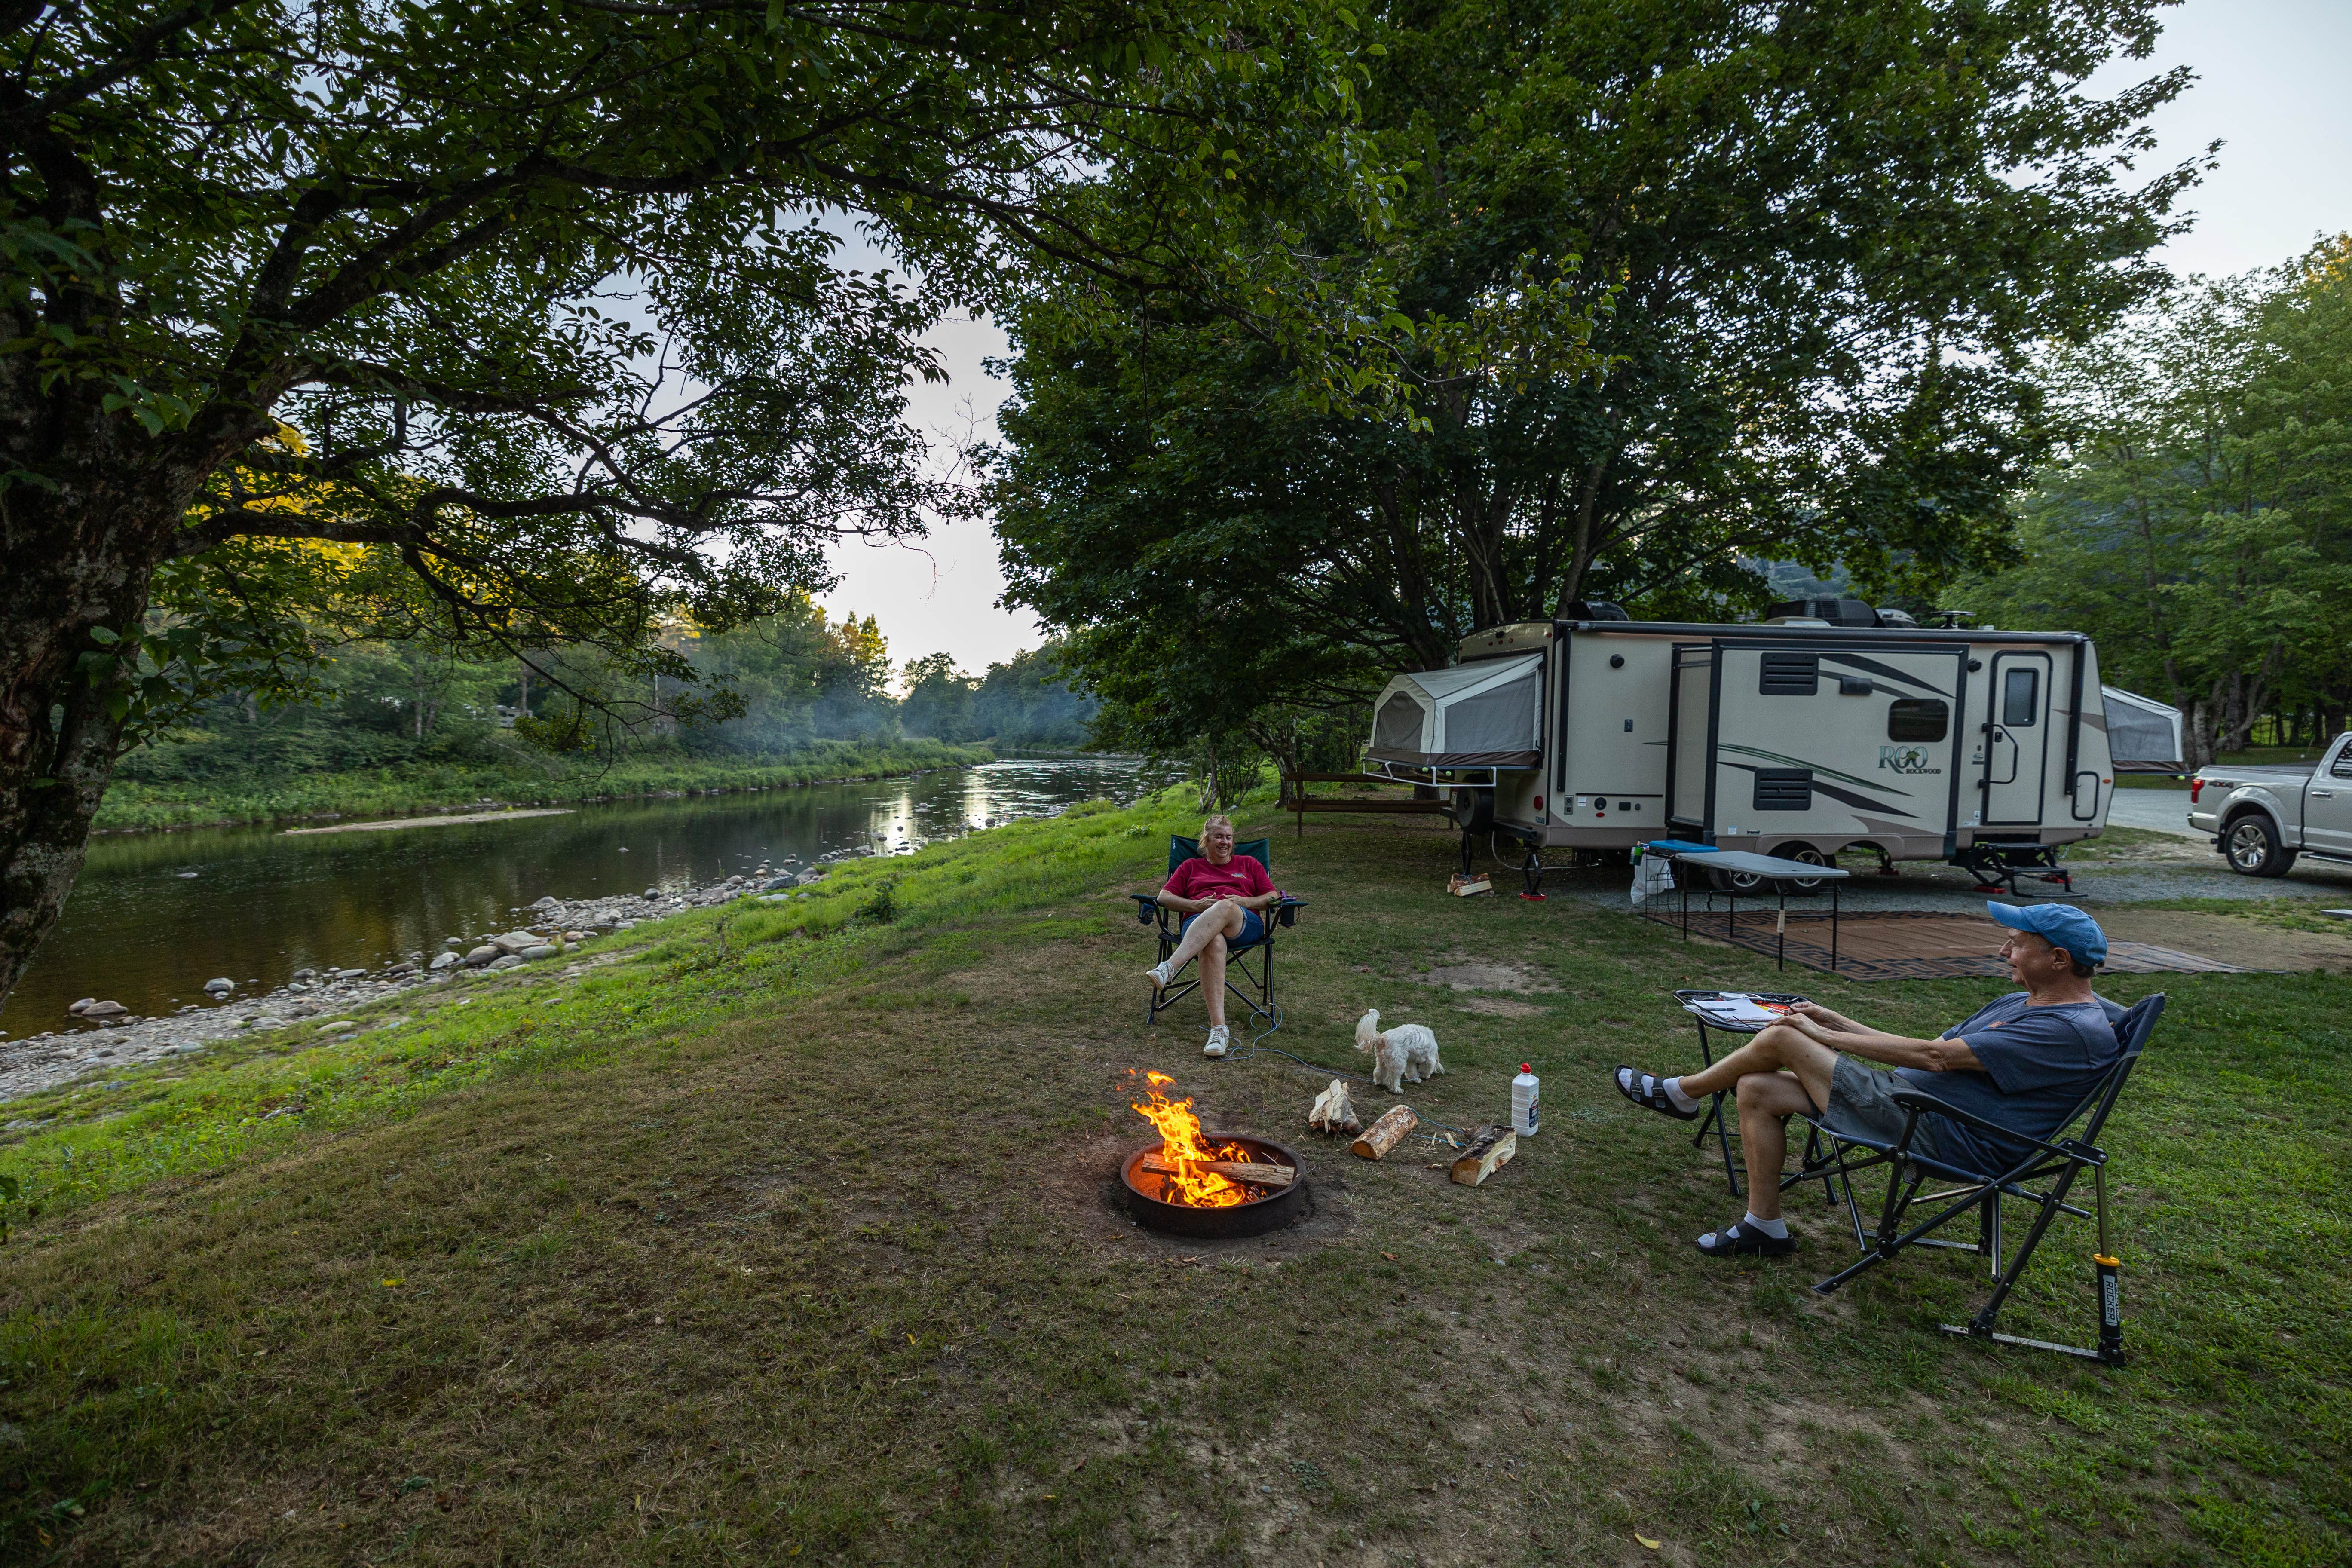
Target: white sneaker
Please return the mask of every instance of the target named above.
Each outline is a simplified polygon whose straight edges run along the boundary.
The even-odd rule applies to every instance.
[[[1166,964],[1162,963],[1155,965],[1144,972],[1144,976],[1150,984],[1155,994],[1165,990],[1172,978]]]
[[[1222,1025],[1213,1026],[1203,1050],[1204,1056],[1213,1058],[1221,1058],[1226,1056],[1230,1048],[1231,1041],[1228,1026]]]

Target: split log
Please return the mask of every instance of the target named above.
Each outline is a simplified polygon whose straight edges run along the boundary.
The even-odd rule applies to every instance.
[[[1334,1079],[1314,1102],[1307,1116],[1307,1126],[1317,1131],[1352,1134],[1361,1131],[1362,1122],[1353,1108],[1345,1079]]]
[[[1295,1179],[1297,1172],[1289,1167],[1276,1164],[1224,1161],[1207,1163],[1206,1169],[1230,1180],[1253,1183],[1264,1185],[1286,1186]],[[1159,1173],[1171,1173],[1178,1171],[1178,1164],[1158,1152],[1145,1154],[1141,1166],[1143,1170]]]
[[[1419,1116],[1408,1106],[1401,1104],[1391,1108],[1381,1116],[1351,1144],[1351,1152],[1361,1157],[1371,1160],[1380,1160],[1417,1125]]]
[[[1516,1153],[1517,1135],[1515,1131],[1504,1125],[1489,1124],[1474,1129],[1469,1145],[1451,1164],[1452,1181],[1459,1184],[1478,1185],[1496,1170],[1511,1160]]]

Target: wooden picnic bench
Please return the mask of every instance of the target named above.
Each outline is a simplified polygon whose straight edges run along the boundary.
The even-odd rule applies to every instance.
[[[1307,784],[1349,783],[1367,784],[1399,783],[1360,773],[1303,773],[1282,775],[1277,809],[1295,813],[1297,836],[1303,837],[1304,816],[1308,813],[1335,813],[1451,816],[1451,807],[1445,799],[1415,797],[1403,799],[1360,796],[1314,796],[1307,794]]]

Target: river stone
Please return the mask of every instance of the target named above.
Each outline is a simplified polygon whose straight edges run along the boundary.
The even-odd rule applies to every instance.
[[[812,869],[802,873],[793,879],[794,885],[809,885],[821,880],[824,874],[822,870]]]
[[[488,964],[503,956],[503,950],[493,944],[486,943],[473,949],[467,953],[463,962],[469,967],[478,967]]]
[[[491,970],[500,970],[520,966],[524,962],[523,958],[508,953],[494,960],[486,967]]]
[[[94,997],[86,997],[79,1000],[69,1005],[68,1010],[69,1014],[79,1016],[87,1008],[91,1005],[98,1000]]]
[[[297,981],[309,980],[314,978],[318,973],[317,969],[306,967],[298,969],[292,973],[290,978]]]
[[[331,972],[334,978],[345,980],[365,977],[367,971],[363,968],[341,968]]]
[[[541,900],[537,900],[528,907],[533,909],[552,909],[560,907],[562,901],[551,896],[543,896]]]
[[[544,942],[523,950],[516,955],[526,962],[534,961],[556,956],[562,952],[561,947]]]
[[[649,887],[643,892],[642,897],[648,900],[659,898],[660,889],[656,887]]]
[[[758,890],[762,893],[772,893],[794,885],[797,879],[790,873],[771,878],[761,884]]]
[[[584,942],[589,940],[589,933],[582,931],[567,931],[562,933],[562,940],[567,943],[573,943]]]
[[[128,1013],[129,1009],[118,1001],[109,1000],[100,1000],[80,1005],[75,1010],[82,1017],[101,1019],[120,1016]]]
[[[360,1026],[356,1021],[348,1019],[340,1019],[313,1025],[314,1032],[323,1034],[336,1031],[355,1029]]]
[[[519,953],[527,948],[541,944],[543,940],[536,933],[525,931],[505,933],[490,937],[488,942],[506,955]]]
[[[435,957],[427,966],[431,971],[439,972],[457,964],[460,961],[459,955],[446,952]]]
[[[225,994],[235,990],[234,980],[225,977],[217,977],[205,982],[203,989],[208,993],[217,994]]]

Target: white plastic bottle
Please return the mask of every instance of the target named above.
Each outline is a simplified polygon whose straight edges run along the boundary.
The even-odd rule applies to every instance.
[[[1533,1072],[1530,1064],[1522,1063],[1519,1074],[1512,1080],[1512,1102],[1511,1123],[1514,1132],[1522,1137],[1533,1136],[1538,1131],[1538,1098],[1539,1079]]]

